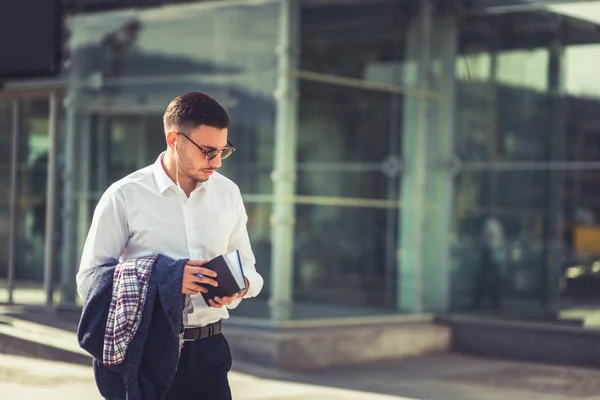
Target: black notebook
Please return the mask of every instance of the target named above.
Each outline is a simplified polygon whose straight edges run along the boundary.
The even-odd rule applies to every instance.
[[[205,301],[210,307],[209,300],[215,297],[229,297],[240,291],[245,289],[246,287],[239,251],[237,250],[226,255],[221,255],[207,262],[203,267],[213,270],[217,273],[216,279],[219,285],[216,287],[206,284],[200,284],[204,287],[208,289],[208,293],[201,293]]]

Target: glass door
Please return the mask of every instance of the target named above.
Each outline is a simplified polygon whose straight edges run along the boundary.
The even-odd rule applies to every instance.
[[[56,130],[50,130],[55,120],[51,116],[51,96],[27,97],[19,96],[10,98],[0,98],[0,191],[2,195],[0,201],[0,302],[27,304],[38,304],[51,303],[52,299],[51,293],[53,276],[51,268],[55,260],[55,241],[59,227],[54,224],[56,212],[52,209],[53,215],[48,216],[48,202],[55,204],[54,198],[48,197],[49,183],[54,185],[55,179],[50,179],[49,169],[50,158],[54,158],[55,142],[50,139],[55,137]],[[47,231],[47,222],[51,221],[51,235]],[[54,186],[52,194],[58,193]]]
[[[49,104],[47,98],[22,100],[18,102],[19,107],[18,148],[17,170],[18,190],[16,258],[14,301],[18,303],[35,304],[41,304],[45,303],[44,282],[44,264],[47,194],[48,159],[50,147],[49,134]]]

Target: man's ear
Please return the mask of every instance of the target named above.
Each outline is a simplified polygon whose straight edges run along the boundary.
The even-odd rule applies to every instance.
[[[173,131],[169,131],[168,133],[167,131],[166,139],[168,147],[173,148],[175,151],[177,139],[177,133]]]

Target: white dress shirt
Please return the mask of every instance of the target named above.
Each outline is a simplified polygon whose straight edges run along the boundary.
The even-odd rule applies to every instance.
[[[199,183],[188,197],[167,175],[161,163],[163,152],[154,164],[133,173],[111,185],[103,195],[97,205],[84,247],[77,279],[78,294],[85,299],[90,286],[92,273],[99,265],[124,261],[131,258],[160,254],[176,259],[207,260],[239,249],[244,273],[249,282],[249,289],[244,298],[255,297],[263,287],[263,279],[255,270],[255,262],[246,227],[247,215],[238,186],[226,177],[215,172],[207,182]],[[229,317],[227,307],[213,308],[207,306],[201,294],[186,296],[186,305],[183,316],[185,327],[204,326]],[[240,299],[228,307],[233,308],[239,304]]]

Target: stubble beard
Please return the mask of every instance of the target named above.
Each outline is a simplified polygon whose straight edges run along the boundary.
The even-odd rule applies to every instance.
[[[184,172],[187,178],[197,183],[202,183],[208,181],[209,177],[203,177],[195,173],[191,172],[188,172],[187,170]]]
[[[205,177],[200,175],[193,170],[192,163],[185,152],[180,152],[179,165],[180,170],[180,174],[193,181],[193,182],[200,183],[206,182],[211,177]]]

